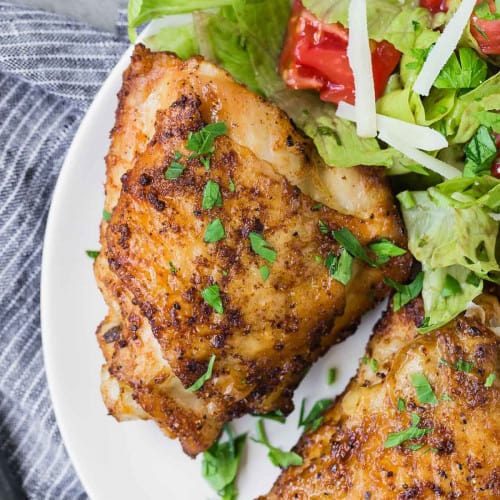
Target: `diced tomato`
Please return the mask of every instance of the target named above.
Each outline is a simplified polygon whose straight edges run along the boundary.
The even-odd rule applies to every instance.
[[[447,0],[420,0],[419,3],[420,7],[426,8],[427,9],[432,13],[447,12],[448,8],[447,4]]]
[[[347,55],[348,30],[338,23],[328,24],[322,22],[304,8],[300,0],[295,0],[289,22],[287,35],[281,55],[279,69],[288,87],[296,89],[311,89],[318,90],[322,100],[338,103],[344,101],[354,104],[354,79]],[[401,54],[389,43],[384,41],[378,42],[370,41],[376,98],[382,95],[390,75],[398,64]]]
[[[489,55],[500,55],[500,20],[489,20],[478,18],[474,12],[471,18],[471,32],[483,53]],[[487,0],[490,8],[490,12],[494,14],[497,12],[494,0]]]

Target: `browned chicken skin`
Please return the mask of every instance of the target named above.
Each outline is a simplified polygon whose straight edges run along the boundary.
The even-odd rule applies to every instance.
[[[366,499],[374,500],[399,499],[461,498],[465,500],[500,498],[500,340],[487,325],[497,330],[500,325],[500,307],[497,297],[483,294],[476,302],[483,308],[462,315],[445,326],[426,335],[419,335],[415,328],[423,321],[423,308],[419,298],[396,313],[389,310],[378,324],[367,348],[367,356],[378,361],[377,374],[365,364],[361,364],[359,371],[344,393],[324,415],[323,421],[317,431],[304,434],[294,450],[304,458],[303,465],[289,468],[281,474],[270,494],[261,498],[270,500]],[[389,433],[404,431],[412,425],[411,412],[421,417],[417,427],[434,429],[422,438],[407,441],[396,447],[383,448]],[[437,405],[419,403],[409,376],[414,373],[424,373],[439,400]],[[461,359],[474,364],[470,373],[456,369],[456,362]],[[489,374],[497,374],[491,387],[485,387]],[[399,398],[405,401],[405,410],[398,409]],[[422,447],[413,450],[409,446]]]
[[[312,362],[353,330],[362,314],[389,293],[382,276],[404,282],[408,275],[412,258],[407,254],[378,269],[356,261],[351,282],[346,286],[331,278],[323,262],[328,253],[339,255],[341,249],[330,234],[321,234],[319,220],[331,229],[349,228],[363,245],[385,237],[402,247],[407,243],[394,202],[380,171],[373,169],[335,169],[324,166],[310,142],[299,134],[281,111],[234,82],[227,73],[196,57],[184,63],[171,54],[154,54],[139,45],[125,76],[107,165],[106,208],[113,216],[101,229],[102,252],[96,263],[96,277],[111,312],[96,332],[107,363],[103,371],[102,395],[111,413],[118,419],[153,418],[167,434],[179,438],[185,451],[192,456],[206,449],[217,438],[224,423],[246,413],[265,413],[273,410],[292,411],[291,394]],[[223,122],[228,126],[227,135],[217,138],[209,171],[198,159],[190,159],[186,144],[189,133],[196,133],[208,123]],[[249,232],[261,233],[277,254],[275,263],[269,263],[251,249]],[[203,190],[208,180],[219,183],[224,204],[209,210],[202,209]],[[201,291],[212,284],[219,285],[225,314],[219,315],[202,299]],[[219,217],[227,234],[220,242],[206,243],[203,239],[207,225]],[[167,180],[164,174],[178,150],[186,169],[177,180]],[[210,356],[215,355],[212,377],[196,393],[185,390],[206,372]],[[265,264],[270,268],[269,278],[264,282],[258,269]]]

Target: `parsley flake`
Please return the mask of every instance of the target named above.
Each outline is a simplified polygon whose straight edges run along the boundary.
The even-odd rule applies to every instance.
[[[420,421],[420,417],[416,413],[412,413],[412,423],[411,427],[407,429],[402,431],[389,434],[385,443],[384,444],[384,448],[389,448],[401,445],[403,442],[414,439],[418,439],[434,431],[432,428],[417,428],[418,424]]]
[[[489,388],[490,386],[491,388],[496,378],[496,374],[494,373],[490,373],[486,379],[484,386]]]
[[[335,383],[337,376],[337,369],[332,367],[327,372],[327,383],[328,385],[332,385]]]
[[[220,440],[213,444],[208,450],[203,453],[202,468],[202,475],[210,485],[223,499],[230,500],[236,499],[237,493],[235,483],[239,465],[246,438],[246,434],[244,434],[234,437],[231,429],[228,424],[223,427],[228,436],[228,441],[222,442]]]
[[[191,392],[195,392],[202,388],[206,381],[207,381],[212,377],[212,373],[214,364],[216,358],[216,354],[212,354],[208,363],[207,369],[205,373],[194,382],[191,386],[186,389]]]
[[[333,401],[332,399],[322,399],[316,402],[311,409],[308,415],[304,417],[305,409],[305,404],[306,400],[303,398],[301,405],[298,424],[298,427],[304,427],[304,432],[311,430],[315,432],[323,421],[323,411],[331,405]]]
[[[323,206],[322,203],[317,203],[319,204],[315,204],[311,209],[313,211],[317,211],[321,210]]]
[[[399,411],[404,412],[406,409],[406,403],[404,399],[400,397],[399,397],[397,401],[397,407]]]
[[[356,238],[352,232],[347,228],[343,228],[340,230],[332,231],[332,234],[336,241],[342,245],[349,254],[363,261],[371,266],[375,265],[373,261],[369,257],[366,251],[361,244]]]
[[[217,123],[212,123],[207,125],[199,131],[195,133],[190,132],[188,138],[187,145],[187,149],[195,153],[189,158],[199,158],[200,160],[207,170],[210,168],[210,159],[215,150],[214,146],[214,142],[217,137],[227,134],[227,125],[223,122],[219,122]]]
[[[322,234],[327,234],[329,233],[329,229],[327,225],[321,220],[319,220],[318,223],[319,229]]]
[[[236,187],[233,180],[231,179],[233,178],[229,178],[229,188],[231,192],[235,192],[236,191]]]
[[[376,374],[378,369],[379,364],[377,359],[371,358],[364,356],[363,357],[361,360],[363,364],[368,365],[372,372]]]
[[[205,302],[213,308],[217,313],[222,315],[224,313],[222,301],[220,294],[219,286],[215,284],[208,287],[202,290],[201,294]]]
[[[106,210],[104,208],[102,212],[102,217],[104,221],[109,222],[112,216],[112,214]]]
[[[180,176],[183,172],[185,170],[185,166],[176,161],[172,161],[170,165],[166,171],[165,172],[165,178],[168,180],[174,180],[180,177]]]
[[[97,260],[96,259],[99,255],[100,251],[98,250],[86,250],[86,255],[93,260]]]
[[[439,74],[433,85],[437,88],[445,89],[467,89],[474,88],[481,84],[487,77],[487,63],[481,59],[475,50],[469,47],[460,47],[457,54],[453,53]]]
[[[377,258],[375,264],[380,265],[387,263],[391,257],[395,257],[400,256],[406,254],[406,250],[399,247],[388,240],[384,238],[368,245],[368,247],[371,251],[373,251]]]
[[[468,144],[464,148],[466,160],[463,175],[465,177],[473,177],[490,173],[490,168],[497,155],[497,147],[494,139],[490,131],[484,125],[480,125],[478,128],[476,133]]]
[[[266,265],[259,267],[259,270],[262,280],[265,281],[269,278],[270,272],[270,270],[268,266]]]
[[[302,465],[303,461],[302,457],[292,451],[287,452],[271,445],[266,434],[263,421],[259,420],[257,423],[257,429],[258,439],[252,438],[253,441],[262,444],[268,448],[268,457],[273,465],[278,466],[284,469],[290,466],[297,466]]]
[[[280,423],[285,423],[286,419],[286,418],[282,411],[280,410],[275,410],[277,411],[273,411],[263,414],[253,414],[252,416],[270,420],[276,421]]]
[[[393,297],[393,309],[395,312],[402,308],[405,305],[418,296],[422,290],[424,274],[423,272],[419,272],[414,281],[406,285],[400,284],[389,278],[384,277],[384,283],[390,286],[396,290],[396,292]]]
[[[249,237],[252,249],[255,253],[271,263],[275,262],[277,254],[275,250],[270,247],[269,243],[265,240],[261,234],[254,232],[250,232]]]
[[[204,241],[208,243],[214,243],[226,237],[225,231],[222,222],[219,217],[208,224],[204,236]]]
[[[410,378],[415,390],[416,396],[418,401],[423,404],[432,404],[434,405],[439,404],[437,398],[426,376],[422,373],[413,373],[415,374],[410,374]]]
[[[444,393],[442,394],[440,399],[443,401],[447,401],[448,402],[453,401],[451,397],[446,393]]]
[[[169,268],[171,273],[175,275],[177,273],[177,269],[174,265],[172,261],[169,261]]]
[[[336,260],[334,272],[332,274],[332,266],[330,266],[330,271],[332,278],[338,281],[344,285],[346,285],[350,282],[352,274],[353,258],[347,251],[348,250],[344,249],[343,250],[340,257],[337,262]]]
[[[210,210],[214,207],[222,207],[222,198],[219,185],[218,183],[211,180],[208,180],[203,192],[202,207],[204,209]]]
[[[474,366],[474,362],[465,361],[464,359],[460,358],[454,363],[453,364],[441,358],[440,357],[439,363],[440,365],[444,365],[449,367],[457,371],[460,371],[466,373],[470,373],[472,370]]]

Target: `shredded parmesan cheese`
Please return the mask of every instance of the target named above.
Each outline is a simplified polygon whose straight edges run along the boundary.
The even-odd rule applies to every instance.
[[[379,132],[378,137],[389,145],[401,152],[407,157],[413,160],[417,163],[437,173],[447,179],[458,177],[462,175],[460,170],[452,166],[417,149],[396,135],[392,135],[386,132]]]
[[[445,137],[437,131],[429,127],[421,126],[383,115],[376,114],[376,127],[379,132],[393,136],[396,136],[416,148],[428,151],[435,151],[447,147],[448,143]],[[356,121],[355,107],[345,102],[340,102],[337,109],[337,116],[352,121]]]
[[[361,137],[376,137],[376,117],[375,94],[374,82],[367,24],[367,15],[366,0],[351,0],[349,7],[348,21],[349,23],[349,33],[347,53],[350,65],[353,72],[355,92],[355,109],[357,129],[357,135]]]
[[[477,0],[462,0],[461,4],[444,29],[443,32],[430,52],[413,86],[413,91],[421,95],[427,96],[434,82],[442,69],[455,49],[469,20]]]

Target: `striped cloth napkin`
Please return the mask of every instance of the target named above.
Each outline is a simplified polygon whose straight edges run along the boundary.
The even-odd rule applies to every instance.
[[[94,95],[127,46],[125,18],[122,12],[115,34],[98,31],[84,24],[42,11],[18,7],[0,0],[0,278],[0,450],[30,499],[67,500],[87,498],[67,455],[56,424],[47,387],[41,350],[39,290],[42,244],[51,195],[66,152],[82,118]]]

